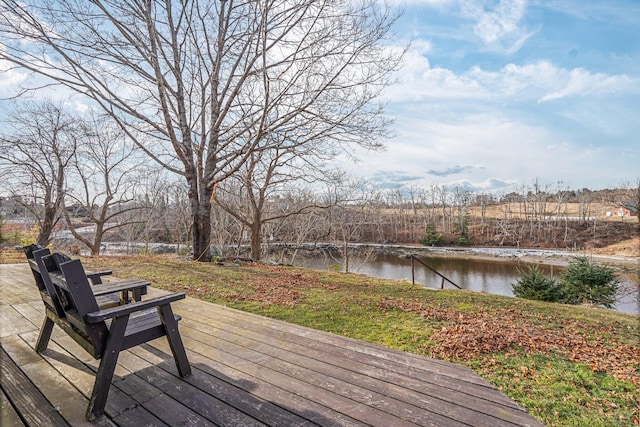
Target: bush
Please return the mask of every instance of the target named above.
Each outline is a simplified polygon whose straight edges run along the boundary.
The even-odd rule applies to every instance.
[[[593,264],[590,259],[584,256],[580,256],[574,258],[569,264],[566,271],[562,275],[560,280],[565,296],[562,302],[570,304],[578,304],[589,303],[603,306],[610,309],[615,303],[620,281],[616,276],[615,270],[610,267]]]
[[[442,235],[438,233],[435,224],[429,223],[426,227],[425,233],[422,242],[422,244],[426,246],[440,246],[444,243]]]
[[[582,304],[587,303],[612,308],[615,303],[620,281],[617,277],[613,268],[594,264],[586,257],[575,257],[569,263],[567,268],[560,278],[559,282],[552,278],[546,277],[542,271],[536,266],[531,267],[525,272],[519,270],[520,277],[512,287],[513,292],[516,297],[528,299],[569,304]]]
[[[546,277],[543,271],[537,266],[530,266],[526,272],[518,270],[520,277],[515,284],[511,284],[513,292],[516,297],[533,300],[552,302],[561,302],[564,298],[564,294],[562,288],[555,279]]]
[[[460,235],[455,238],[454,243],[457,246],[468,246],[470,243],[469,237],[466,235]]]

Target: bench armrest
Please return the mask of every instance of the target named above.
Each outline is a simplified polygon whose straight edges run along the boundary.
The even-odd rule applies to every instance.
[[[91,272],[86,272],[86,274],[87,278],[91,281],[93,285],[98,285],[102,284],[101,276],[102,277],[103,276],[112,275],[112,270],[103,270],[105,271]]]
[[[84,319],[90,323],[98,323],[110,318],[114,318],[125,315],[129,315],[135,312],[141,311],[160,306],[169,304],[172,302],[185,298],[185,293],[181,292],[167,295],[142,301],[115,307],[87,314]]]
[[[108,283],[104,283],[92,288],[94,296],[98,296],[110,294],[125,291],[140,289],[144,289],[151,284],[150,282],[142,279],[134,279],[120,282]]]

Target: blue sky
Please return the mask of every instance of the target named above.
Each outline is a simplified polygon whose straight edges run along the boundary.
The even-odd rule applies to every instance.
[[[401,46],[412,40],[398,82],[386,91],[387,111],[395,120],[396,137],[386,143],[387,149],[384,153],[359,152],[361,173],[386,187],[445,185],[465,187],[476,191],[509,192],[537,180],[554,188],[559,181],[571,188],[600,189],[635,183],[640,174],[640,0],[587,1],[463,0],[407,0],[390,3],[405,10],[396,27],[395,44]]]
[[[640,0],[548,0],[386,0],[387,5],[405,11],[395,27],[395,37],[389,43],[390,49],[401,49],[410,43],[397,83],[386,90],[387,114],[395,119],[395,138],[385,142],[387,149],[379,154],[355,150],[360,161],[356,166],[341,159],[339,165],[386,188],[394,188],[439,185],[458,186],[477,191],[507,193],[537,181],[554,188],[561,181],[563,187],[601,189],[636,183],[640,175]],[[0,74],[0,97],[12,92],[27,76],[20,70],[11,70]],[[79,109],[88,108],[82,99],[60,90],[54,94]]]

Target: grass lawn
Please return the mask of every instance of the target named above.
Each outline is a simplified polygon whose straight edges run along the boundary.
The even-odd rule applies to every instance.
[[[82,262],[91,269],[111,268],[117,278],[139,277],[151,280],[155,286],[172,291],[185,291],[190,296],[239,309],[425,356],[443,359],[469,366],[548,426],[639,426],[640,345],[639,316],[609,310],[544,303],[460,290],[432,290],[401,281],[377,279],[356,275],[267,265],[220,266],[181,260],[173,256],[86,257]]]

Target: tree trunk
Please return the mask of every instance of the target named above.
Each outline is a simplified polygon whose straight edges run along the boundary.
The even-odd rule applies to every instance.
[[[194,260],[204,262],[211,262],[210,246],[211,228],[211,205],[210,198],[206,197],[204,200],[200,200],[191,198],[193,216],[192,232],[193,230],[193,256]]]
[[[46,247],[49,245],[51,237],[56,221],[57,209],[50,207],[45,207],[44,217],[41,223],[41,225],[37,239],[37,243],[42,247]]]
[[[250,226],[251,232],[251,256],[254,261],[259,261],[261,258],[261,227],[261,222],[255,222]]]
[[[101,217],[101,221],[96,222],[96,229],[92,246],[90,247],[92,256],[99,256],[101,251],[101,245],[102,239],[104,235],[104,229],[106,220],[104,219],[104,215],[106,215],[106,203],[104,208],[103,206],[103,217]]]
[[[349,273],[349,252],[348,243],[346,240],[343,242],[344,246],[343,265],[345,273]]]

